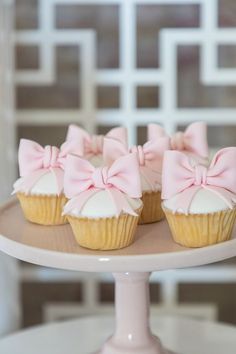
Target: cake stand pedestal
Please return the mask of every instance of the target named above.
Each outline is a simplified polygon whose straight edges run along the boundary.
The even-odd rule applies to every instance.
[[[236,229],[234,229],[233,236],[230,241],[207,247],[196,249],[188,249],[173,242],[166,220],[155,224],[139,226],[137,231],[135,243],[125,249],[112,251],[93,251],[82,248],[76,243],[69,225],[50,227],[35,225],[25,220],[18,202],[13,199],[0,209],[0,250],[21,260],[35,264],[62,269],[92,272],[113,272],[116,285],[116,328],[115,333],[96,354],[170,354],[168,350],[163,347],[159,339],[152,334],[149,325],[149,275],[153,271],[191,267],[211,263],[236,256]]]
[[[169,354],[162,346],[160,340],[151,333],[149,322],[149,275],[151,274],[145,272],[135,273],[125,272],[127,273],[114,273],[115,283],[116,309],[116,330],[114,335],[106,342],[101,350],[96,354],[129,354],[133,353],[138,354]]]

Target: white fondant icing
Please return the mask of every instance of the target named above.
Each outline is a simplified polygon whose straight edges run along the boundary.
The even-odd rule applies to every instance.
[[[14,182],[13,187],[14,189],[18,187],[21,183],[23,179],[24,178],[20,178],[18,179]],[[15,193],[13,189],[12,195],[13,194]]]
[[[58,189],[57,182],[55,176],[55,175],[53,172],[49,171],[49,172],[42,176],[35,184],[31,189],[29,193],[31,194],[42,195],[55,195],[58,193]],[[21,182],[22,178],[20,178],[15,182],[15,186],[16,186]],[[24,192],[23,189],[22,192]]]
[[[113,200],[111,196],[108,191],[104,190],[101,190],[95,194],[90,198],[87,201],[84,205],[81,211],[75,208],[70,213],[71,215],[79,217],[80,216],[91,218],[108,217],[112,217],[116,215],[116,208]],[[132,209],[135,210],[139,209],[142,205],[142,201],[139,199],[133,199],[127,196],[125,196],[125,197],[129,203]]]
[[[97,168],[97,167],[101,167],[103,164],[103,157],[100,153],[99,155],[95,155],[88,158],[88,160],[93,166]]]
[[[206,166],[209,166],[209,160],[208,158],[204,158],[200,156],[194,154],[186,151],[183,152],[188,156],[190,164],[194,167],[199,164]]]
[[[225,201],[212,191],[202,188],[196,194],[193,199],[189,209],[189,213],[192,214],[203,214],[217,212],[223,210],[228,209],[228,206]],[[176,196],[172,198],[163,202],[163,205],[167,208],[174,211],[176,207],[176,202],[177,196]],[[184,212],[181,208],[176,211],[182,213]]]
[[[141,174],[140,179],[141,177],[141,187],[143,192],[152,191],[160,191],[161,189],[160,183],[159,185],[158,182],[155,186],[155,188],[153,188],[151,184],[148,181],[146,177],[145,179],[145,176]]]

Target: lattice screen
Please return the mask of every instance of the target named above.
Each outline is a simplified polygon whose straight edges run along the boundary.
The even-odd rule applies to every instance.
[[[137,139],[137,127],[142,126],[151,121],[156,121],[164,125],[169,132],[175,130],[177,125],[184,125],[194,120],[205,120],[214,125],[236,125],[236,69],[231,66],[236,64],[236,19],[235,1],[225,0],[179,0],[41,0],[36,1],[18,0],[16,4],[16,25],[17,31],[15,36],[17,60],[16,85],[17,120],[20,125],[31,124],[39,125],[48,124],[66,124],[71,121],[80,123],[92,131],[96,124],[107,126],[118,124],[127,125],[132,143]]]
[[[50,141],[54,141],[54,135],[58,134],[58,127],[74,121],[93,131],[98,125],[106,127],[118,124],[128,125],[131,142],[143,135],[143,126],[152,121],[162,123],[169,132],[194,120],[205,120],[211,125],[210,140],[213,145],[235,144],[235,130],[231,129],[236,123],[236,0],[139,0],[16,0],[16,31],[15,35],[16,69],[15,83],[17,124],[20,128],[20,136],[32,137],[30,127],[35,126],[39,136],[50,132]],[[51,278],[45,277],[42,272],[29,266],[22,271],[25,281],[43,281],[50,278],[51,281],[68,282],[69,274],[51,272]],[[85,287],[85,298],[90,309],[97,309],[97,280],[86,276]],[[167,284],[162,289],[163,297],[168,305],[177,305],[179,298],[177,286],[167,279]],[[225,277],[219,278],[219,271],[216,269],[217,281],[223,284]],[[198,274],[199,282],[203,279],[206,273]],[[32,288],[28,297],[32,299]],[[228,306],[232,309],[233,299]],[[37,306],[34,301],[29,306]],[[44,304],[49,310],[50,304]],[[62,311],[64,304],[59,304]],[[199,300],[197,295],[194,302]],[[55,126],[55,130],[49,126]]]

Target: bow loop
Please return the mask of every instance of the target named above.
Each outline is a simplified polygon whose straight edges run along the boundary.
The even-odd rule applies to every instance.
[[[184,132],[177,132],[173,134],[170,138],[170,147],[172,150],[185,151],[198,156],[205,159],[208,158],[208,153],[209,153],[208,149],[207,136],[207,125],[203,122],[196,122],[189,125]],[[148,139],[154,141],[164,137],[168,136],[163,128],[157,124],[149,124],[148,129]]]
[[[50,146],[48,145],[44,147],[33,141],[24,139],[21,139],[19,149],[18,155],[20,176],[22,178],[21,182],[14,187],[15,192],[21,190],[28,193],[41,177],[50,171],[54,174],[57,182],[58,194],[62,193],[63,187],[63,173],[66,157],[70,153],[78,153],[80,150],[77,142],[66,142],[62,145],[60,149],[54,146]]]
[[[43,167],[44,150],[41,145],[33,141],[25,139],[21,139],[20,142],[18,153],[19,168],[20,176],[23,177],[28,175],[36,170],[44,168]]]
[[[94,168],[91,163],[78,157],[70,154],[67,159],[64,182],[64,187],[65,195],[69,198],[76,198],[76,203],[82,208],[83,205],[79,202],[80,197],[84,204],[91,196],[91,190],[106,190],[110,192],[117,207],[117,210],[129,210],[131,211],[127,204],[127,200],[121,196],[127,195],[132,198],[141,198],[141,187],[137,157],[135,154],[130,154],[116,160],[110,167]],[[70,205],[74,205],[73,201]],[[117,198],[117,192],[119,196]]]
[[[164,137],[156,141],[149,141],[142,146],[133,146],[130,150],[130,152],[136,154],[140,172],[143,177],[147,180],[151,187],[151,189],[155,190],[158,183],[158,187],[160,186],[161,182],[162,163],[163,161],[164,152],[169,149],[169,138]],[[129,150],[125,146],[119,142],[113,139],[105,138],[104,141],[104,149],[103,153],[105,163],[111,165],[112,162],[120,157],[128,154]]]
[[[85,130],[73,124],[69,126],[66,141],[77,140],[81,147],[81,151],[80,156],[98,155],[102,154],[103,150],[104,141],[104,137],[111,138],[118,141],[127,147],[128,143],[127,133],[127,129],[123,127],[118,127],[110,130],[105,137],[103,135],[92,135],[88,134]]]
[[[156,172],[161,173],[162,171],[162,165],[163,161],[164,153],[170,149],[170,142],[168,137],[163,137],[155,141],[149,141],[144,144],[143,149],[144,154],[145,166]]]
[[[139,198],[141,195],[141,190],[137,158],[135,154],[130,154],[116,160],[110,167],[94,168],[90,162],[74,155],[69,155],[67,159],[65,174],[64,187],[66,196],[71,198],[77,195],[81,192],[93,187],[101,189],[105,189],[113,187],[119,190],[133,198]]]
[[[129,151],[124,145],[117,141],[112,139],[106,138],[104,140],[104,151],[103,149],[104,159],[105,163],[110,164],[120,157],[128,154],[129,152],[134,153],[137,155],[139,166],[145,166],[157,172],[161,173],[163,158],[165,151],[169,150],[170,145],[169,144],[169,138],[164,137],[156,141],[150,141],[146,142],[143,146],[133,146]]]
[[[151,123],[150,125],[149,123],[147,130],[148,128],[148,140],[152,140],[150,141],[156,140],[162,137],[166,137],[168,136],[165,131],[163,127],[157,124]]]
[[[168,151],[165,155],[163,164],[162,187],[162,199],[169,199],[177,195],[182,194],[178,199],[181,202],[179,207],[185,210],[188,210],[195,194],[200,188],[208,189],[220,196],[222,199],[227,200],[227,204],[232,207],[236,197],[236,147],[231,147],[219,151],[213,159],[209,168],[200,164],[194,167],[191,164],[187,156],[181,152],[175,151]]]

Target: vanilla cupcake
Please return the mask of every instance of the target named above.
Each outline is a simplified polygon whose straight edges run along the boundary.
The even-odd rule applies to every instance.
[[[63,208],[67,201],[63,191],[64,169],[65,160],[68,153],[77,153],[78,147],[76,142],[67,142],[62,145],[60,149],[54,146],[47,146],[43,147],[37,143],[31,140],[21,139],[18,154],[20,178],[15,182],[13,194],[16,194],[19,200],[25,216],[27,220],[38,224],[47,225],[57,225],[67,223],[66,218],[62,214]]]
[[[77,141],[80,147],[80,151],[79,156],[80,156],[89,161],[96,167],[100,167],[103,163],[103,149],[104,135],[91,135],[83,129],[78,126],[71,124],[68,129],[66,141]],[[106,136],[114,139],[120,142],[127,147],[128,145],[127,129],[124,127],[117,127],[110,130],[106,135]]]
[[[193,166],[187,156],[181,152],[173,151],[169,151],[165,153],[163,165],[162,187],[163,209],[166,215],[174,240],[181,245],[188,247],[202,247],[229,240],[231,237],[236,215],[236,209],[235,205],[236,199],[236,147],[222,149],[216,154],[208,168],[203,165],[197,165]]]
[[[169,138],[164,137],[154,141],[149,141],[142,146],[134,146],[129,150],[121,143],[110,138],[104,138],[104,147],[103,152],[104,160],[108,165],[121,156],[124,156],[130,152],[136,153],[138,161],[141,181],[143,208],[139,223],[144,224],[156,222],[161,220],[165,217],[161,205],[161,185],[162,163],[164,152],[169,149]]]
[[[129,246],[133,242],[137,225],[142,208],[140,178],[136,154],[130,154],[117,160],[109,167],[96,168],[89,162],[73,155],[68,156],[66,166],[64,184],[65,194],[69,201],[64,208],[64,214],[67,218],[71,226],[76,239],[79,245],[90,249],[105,250],[117,249]]]
[[[207,137],[207,125],[203,122],[197,122],[190,124],[184,132],[179,131],[175,133],[171,136],[169,136],[170,142],[170,150],[175,150],[184,152],[189,158],[192,165],[200,164],[207,165],[209,164],[209,151]],[[164,129],[160,125],[156,124],[148,124],[148,140],[155,141],[161,138],[168,136]]]

